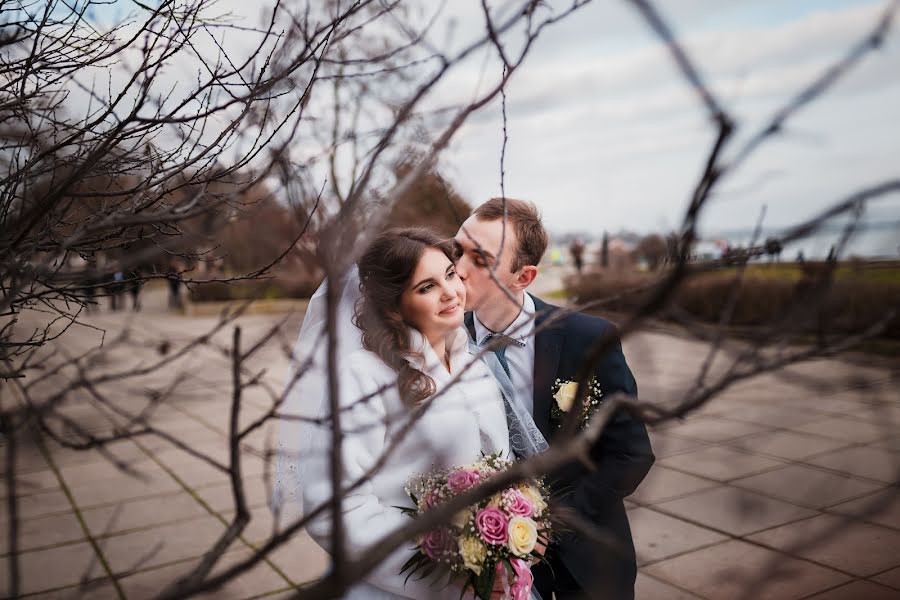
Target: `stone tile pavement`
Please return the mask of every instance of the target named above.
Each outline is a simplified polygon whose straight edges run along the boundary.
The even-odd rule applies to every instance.
[[[871,369],[840,360],[820,360],[777,375],[769,375],[730,389],[695,417],[650,431],[658,461],[630,501],[629,512],[640,568],[635,597],[642,599],[699,598],[794,598],[837,599],[900,598],[900,457],[896,446],[900,432],[897,410],[900,404],[895,368]],[[651,386],[679,385],[675,375],[649,376]],[[799,383],[813,375],[823,386],[817,391]],[[688,348],[690,342],[672,340],[668,344]],[[641,368],[632,355],[629,360],[637,373]]]
[[[644,600],[772,598],[777,599],[900,598],[900,401],[896,368],[829,359],[812,362],[736,385],[689,419],[650,431],[658,461],[645,481],[627,503],[640,566],[635,597]],[[149,598],[195,563],[226,526],[234,510],[229,483],[222,472],[163,439],[140,437],[114,444],[106,451],[73,452],[48,442],[21,441],[15,473],[21,520],[19,553],[24,593],[37,598]],[[226,357],[214,341],[228,342],[230,330],[193,351],[169,376],[186,376],[181,394],[153,415],[153,420],[180,440],[224,462],[229,395]],[[647,331],[626,341],[625,350],[645,398],[669,403],[689,383],[703,357],[703,344]],[[211,597],[231,599],[277,598],[325,571],[328,559],[304,534]],[[242,455],[253,519],[241,539],[223,559],[219,570],[246,557],[271,532],[272,520],[266,504],[270,484],[263,453],[269,430],[247,438]],[[168,315],[151,307],[130,323],[138,347],[112,361],[147,360],[162,339],[176,342],[209,328],[215,320]],[[100,432],[112,429],[111,416],[85,399],[67,409],[72,417]],[[8,590],[7,500],[4,487],[0,519],[0,596]],[[248,346],[280,317],[252,314],[240,319]],[[114,391],[125,407],[138,411],[147,386],[166,382],[134,382]],[[285,364],[278,347],[260,355],[254,364],[268,367],[272,382],[282,381]],[[269,407],[263,395],[251,395],[245,400],[244,423],[262,414]],[[102,313],[92,317],[94,326],[120,330],[130,315]],[[86,330],[69,350],[97,343]],[[299,317],[295,315],[286,329],[294,334]]]

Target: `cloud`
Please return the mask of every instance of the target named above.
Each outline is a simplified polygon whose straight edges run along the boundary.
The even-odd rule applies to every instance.
[[[636,42],[611,44],[605,51],[571,53],[571,48],[601,48],[583,19],[575,18],[571,29],[563,22],[552,36],[567,40],[560,47],[547,40],[535,50],[508,90],[509,137],[507,193],[533,199],[543,208],[546,222],[555,230],[585,230],[592,221],[609,228],[653,229],[661,223],[676,224],[707,154],[714,133],[699,102],[674,69],[666,50],[645,35],[634,33]],[[895,75],[900,53],[900,36],[892,32],[883,50],[870,56],[833,91],[792,120],[785,135],[767,145],[726,188],[747,190],[726,202],[720,199],[706,221],[710,228],[754,222],[763,203],[768,205],[771,222],[785,224],[810,215],[819,206],[877,178],[896,175],[895,157],[900,149],[895,123],[900,122],[900,90]],[[738,118],[742,127],[738,140],[749,133],[873,27],[885,4],[880,1],[823,11],[811,9],[782,23],[743,22],[722,12],[717,16],[727,24],[712,28],[702,10],[709,3],[697,2],[684,13],[675,14],[684,42],[712,86]],[[449,158],[460,189],[476,202],[499,191],[500,108],[489,107],[464,129]],[[462,84],[456,92],[464,97]]]
[[[556,231],[630,228],[644,231],[678,223],[715,133],[700,102],[675,69],[670,56],[627,2],[594,2],[544,32],[508,88],[507,194],[534,199],[543,209],[547,224]],[[711,231],[754,222],[763,204],[768,205],[768,221],[782,225],[811,215],[819,206],[881,177],[896,176],[895,159],[900,149],[900,91],[895,74],[900,54],[900,36],[892,31],[883,49],[870,56],[827,96],[792,119],[785,134],[767,144],[739,175],[727,181],[703,224]],[[764,124],[764,120],[873,27],[886,2],[839,0],[761,0],[740,3],[711,0],[684,0],[660,4],[711,86],[739,121],[736,143]],[[441,162],[462,193],[475,202],[499,192],[499,158],[502,139],[499,101],[472,116]],[[426,109],[467,102],[498,79],[501,67],[490,49],[471,56],[428,96]],[[485,32],[479,0],[449,1],[429,39],[438,47],[461,47]],[[259,22],[260,7],[240,0],[228,0],[218,6],[231,11],[246,24]],[[231,31],[226,46],[239,56],[248,41]],[[424,23],[435,5],[424,3],[410,13]],[[173,65],[173,70],[195,73],[196,65]],[[569,3],[559,0],[541,11],[560,10]],[[896,204],[879,210],[898,216]],[[212,57],[214,45],[200,41]],[[521,31],[510,33],[510,40],[521,39]]]

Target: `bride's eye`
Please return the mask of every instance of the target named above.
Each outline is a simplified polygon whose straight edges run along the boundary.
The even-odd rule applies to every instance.
[[[454,278],[456,274],[455,270],[452,270],[448,272],[446,278],[449,280]]]

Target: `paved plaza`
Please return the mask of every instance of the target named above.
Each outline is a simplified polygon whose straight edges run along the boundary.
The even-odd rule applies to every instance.
[[[640,567],[636,597],[642,600],[713,599],[877,599],[900,598],[900,502],[897,497],[900,466],[900,380],[887,362],[833,359],[806,363],[734,385],[688,419],[651,430],[657,463],[628,505]],[[101,451],[75,452],[49,442],[20,441],[15,475],[20,513],[20,555],[23,593],[43,598],[149,598],[195,563],[223,531],[235,509],[226,475],[189,453],[155,437],[135,437]],[[231,377],[226,349],[233,333],[229,326],[164,370],[105,389],[125,411],[138,411],[152,393],[179,377],[176,395],[152,414],[152,423],[195,448],[226,463]],[[61,346],[72,356],[99,343],[103,330],[110,348],[118,332],[128,328],[128,342],[104,358],[103,369],[147,364],[215,325],[217,317],[172,315],[150,294],[141,314],[101,312],[85,320],[97,329],[82,327],[68,333]],[[705,356],[705,344],[650,330],[625,340],[625,351],[644,399],[671,404],[691,384]],[[317,578],[327,567],[327,556],[302,534],[243,576],[208,597],[234,599],[287,597],[293,587]],[[245,558],[271,533],[273,521],[266,503],[271,481],[263,456],[273,441],[274,428],[262,429],[244,440],[243,469],[253,519],[239,542],[225,556],[218,570]],[[66,415],[97,433],[110,432],[121,417],[87,399],[63,406]],[[247,365],[277,387],[283,380],[287,362],[276,338]],[[252,314],[239,319],[246,350],[286,314]],[[249,423],[270,407],[264,389],[248,389],[240,422]],[[7,502],[4,487],[0,542],[0,596],[8,590]],[[287,316],[285,342],[296,334],[301,314]],[[2,390],[4,403],[16,401],[8,387]]]

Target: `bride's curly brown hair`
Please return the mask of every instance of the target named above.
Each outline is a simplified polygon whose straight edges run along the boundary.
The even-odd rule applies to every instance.
[[[439,249],[454,263],[458,258],[455,244],[427,228],[412,227],[391,229],[378,236],[358,261],[361,296],[356,305],[354,322],[362,331],[362,343],[366,349],[376,354],[397,373],[397,381],[401,399],[408,405],[413,405],[431,396],[435,391],[434,379],[411,365],[410,359],[421,358],[421,354],[410,346],[409,327],[400,314],[401,293],[406,289],[424,251],[428,248]]]

